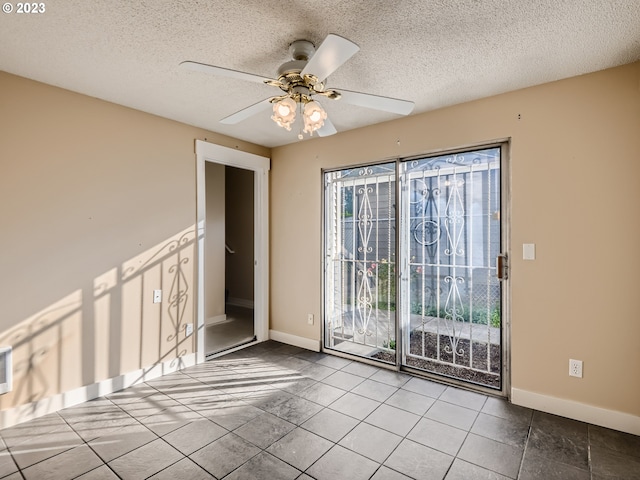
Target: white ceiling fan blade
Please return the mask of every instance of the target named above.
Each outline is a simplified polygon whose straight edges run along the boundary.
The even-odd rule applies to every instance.
[[[335,88],[342,95],[338,101],[343,101],[348,104],[394,113],[401,115],[408,115],[414,109],[414,102],[410,101],[351,91]]]
[[[265,83],[265,81],[277,81],[269,78],[225,68],[191,61],[184,61],[180,63],[180,68],[193,71],[197,71],[226,77],[234,79],[248,81],[256,83]]]
[[[315,132],[321,137],[329,136],[337,133],[337,131],[335,127],[332,123],[328,118],[326,118],[322,127]]]
[[[323,41],[314,54],[309,60],[301,73],[302,77],[306,74],[314,75],[321,81],[323,81],[336,70],[359,50],[358,45],[344,38],[334,34],[329,34]]]
[[[270,97],[243,109],[224,118],[220,120],[220,123],[227,124],[231,125],[236,124],[262,111],[269,109],[271,106]]]

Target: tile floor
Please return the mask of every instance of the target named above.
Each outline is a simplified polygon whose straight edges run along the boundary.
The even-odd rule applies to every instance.
[[[205,353],[208,355],[223,351],[223,350],[252,341],[254,337],[254,310],[233,305],[226,305],[226,320],[223,322],[207,326],[205,330]]]
[[[626,479],[640,479],[640,437],[629,435],[511,405],[502,400],[366,365],[269,341],[146,383],[0,431],[0,478],[9,479],[206,479],[315,480],[486,479]]]

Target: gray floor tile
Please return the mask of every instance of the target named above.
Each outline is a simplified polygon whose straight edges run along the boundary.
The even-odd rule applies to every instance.
[[[435,401],[435,399],[406,390],[400,389],[384,402],[384,403],[410,412],[419,415],[423,415],[431,406]]]
[[[338,444],[342,446],[358,453],[370,459],[382,464],[401,441],[402,437],[363,422],[357,426],[342,439]]]
[[[505,400],[492,397],[488,397],[482,409],[482,413],[488,414],[509,420],[515,421],[529,425],[531,424],[533,413],[532,409],[512,404]]]
[[[321,381],[324,383],[341,389],[347,391],[351,390],[358,385],[364,381],[364,378],[356,375],[351,374],[341,371],[337,371]]]
[[[79,478],[86,480],[112,480],[119,478],[110,467],[119,468],[122,478],[212,479],[216,472],[227,479],[275,478],[309,480],[370,478],[374,480],[437,479],[504,479],[520,474],[519,480],[545,479],[580,480],[640,479],[640,437],[513,405],[500,398],[490,397],[368,365],[269,341],[181,371],[0,431],[0,479],[23,480],[11,452],[24,468],[24,479]]]
[[[430,408],[424,416],[431,419],[447,424],[466,431],[470,430],[479,412],[462,407],[437,400]]]
[[[120,418],[124,416],[129,417],[129,415],[125,413],[123,409],[116,405],[106,398],[97,399],[64,409],[59,412],[60,416],[71,425],[78,423],[82,423],[100,418],[101,419],[107,419]]]
[[[14,460],[21,470],[36,463],[83,444],[82,440],[68,425],[64,425],[53,431],[38,437],[32,437],[27,441],[10,448],[10,451]]]
[[[377,372],[379,368],[372,365],[367,364],[354,361],[350,364],[341,369],[343,371],[352,374],[367,378]]]
[[[263,480],[267,479],[290,480],[296,479],[300,474],[298,470],[266,452],[261,452],[239,468],[227,476],[224,480]]]
[[[401,436],[405,436],[416,424],[421,419],[418,415],[399,409],[395,407],[382,404],[364,420],[368,423],[384,429]]]
[[[3,477],[3,480],[24,480],[23,477],[19,472],[15,472],[15,473],[9,475],[5,477]],[[118,478],[116,477],[115,477],[116,479]]]
[[[324,406],[328,406],[343,395],[345,394],[345,391],[339,388],[322,383],[317,383],[299,393],[299,396],[306,399]]]
[[[370,480],[411,480],[410,477],[395,471],[383,465],[378,470]]]
[[[640,436],[633,435],[594,425],[589,425],[589,440],[592,445],[604,446],[621,454],[631,456],[640,457]]]
[[[215,394],[202,395],[198,396],[194,396],[178,399],[182,406],[183,405],[195,411],[208,410],[219,408],[223,408],[231,402],[238,400],[234,397],[225,393],[216,392]]]
[[[202,418],[202,416],[186,407],[178,406],[142,419],[140,422],[152,431],[159,436],[163,436],[195,420]]]
[[[18,468],[16,464],[8,450],[5,447],[0,453],[0,478],[5,477],[13,473],[18,471]]]
[[[441,384],[420,378],[414,377],[404,384],[401,388],[409,391],[437,399],[446,389],[447,387]]]
[[[183,458],[182,454],[162,440],[157,439],[108,463],[118,476],[124,480],[146,478],[158,472]]]
[[[581,436],[577,436],[569,431],[567,435],[562,435],[562,431],[544,430],[532,425],[526,447],[527,453],[539,458],[544,458],[576,467],[582,469],[588,469],[588,443],[586,439]]]
[[[301,358],[310,362],[316,362],[326,357],[327,355],[323,353],[319,352],[316,352],[308,350],[305,350],[295,355],[296,357]]]
[[[209,398],[212,400],[218,399],[222,397],[224,398],[227,394],[222,391],[200,382],[196,380],[192,380],[194,384],[188,385],[182,385],[167,389],[162,390],[162,392],[171,398],[184,404],[185,402],[196,398],[201,399]]]
[[[600,445],[591,445],[590,452],[591,458],[592,472],[597,475],[608,477],[621,478],[627,480],[640,480],[640,457],[636,456],[628,456],[620,454],[619,452]]]
[[[149,480],[177,480],[181,479],[196,480],[216,480],[213,476],[204,470],[190,459],[185,458],[150,477]]]
[[[287,369],[296,373],[312,365],[315,362],[311,362],[296,356],[286,356],[276,362],[280,367]]]
[[[262,449],[266,448],[273,443],[280,439],[296,427],[295,425],[270,413],[265,412],[256,417],[234,431],[238,435]]]
[[[220,388],[225,393],[227,393],[239,399],[243,399],[245,397],[255,396],[256,392],[271,391],[276,391],[277,389],[271,384],[260,381],[254,381],[251,379],[239,379],[237,378]]]
[[[221,405],[214,409],[210,410],[201,410],[199,413],[228,430],[235,430],[257,416],[263,413],[261,409],[242,401],[236,401],[232,402],[228,402],[224,405]]]
[[[333,443],[315,434],[301,428],[297,428],[291,432],[268,448],[268,452],[302,471],[306,470],[311,465],[331,448]]]
[[[301,427],[334,442],[338,442],[343,437],[359,423],[359,420],[331,409],[327,408],[321,411],[302,424]]]
[[[445,479],[446,480],[509,480],[509,478],[500,474],[469,463],[459,459],[455,459]],[[547,479],[547,477],[536,477],[542,479]]]
[[[334,480],[338,479],[361,480],[366,480],[370,478],[379,467],[379,464],[356,453],[338,445],[336,445],[330,450],[313,465],[308,469],[307,473],[317,480]]]
[[[337,371],[336,369],[320,364],[313,364],[308,367],[300,371],[300,375],[310,378],[317,381],[320,381],[331,375]]]
[[[133,425],[127,426],[106,435],[93,440],[88,443],[91,448],[104,462],[108,462],[120,456],[130,452],[158,438],[154,433],[144,426],[138,423]]]
[[[480,411],[483,407],[487,399],[487,396],[482,394],[476,393],[450,386],[440,395],[439,400],[465,407],[474,410]]]
[[[509,420],[494,416],[480,413],[477,418],[470,432],[501,442],[512,445],[519,448],[524,448],[527,437],[529,433],[529,425],[515,420]]]
[[[279,389],[275,389],[277,390],[262,391],[250,396],[246,396],[242,399],[247,403],[263,410],[266,410],[288,400],[294,396],[292,394]]]
[[[179,402],[172,398],[162,393],[157,392],[157,393],[142,398],[135,402],[120,404],[119,407],[133,417],[137,419],[141,419],[161,412],[170,407],[174,407],[179,405]]]
[[[289,378],[278,383],[277,388],[285,392],[296,395],[301,391],[317,383],[315,379],[303,377],[298,376],[298,377]]]
[[[406,437],[414,441],[453,456],[457,455],[459,450],[467,436],[467,432],[445,424],[426,418],[422,418]]]
[[[303,423],[321,410],[322,406],[308,400],[298,397],[294,397],[274,407],[268,409],[269,412],[294,424],[299,425]]]
[[[409,375],[388,370],[383,370],[381,369],[370,377],[369,378],[373,380],[393,386],[399,388],[406,384],[411,378]]]
[[[326,357],[317,361],[316,364],[324,365],[325,366],[336,369],[341,369],[353,362],[349,360],[335,356],[327,355]]]
[[[454,458],[443,453],[409,440],[405,439],[401,443],[386,461],[385,465],[410,477],[417,480],[442,480],[449,468]]]
[[[581,469],[562,463],[551,460],[547,458],[539,457],[532,454],[527,450],[524,456],[518,480],[536,480],[540,479],[549,480],[590,480],[590,474],[588,470]]]
[[[215,441],[194,453],[190,457],[192,460],[217,478],[221,478],[234,470],[259,453],[260,449],[237,435],[230,433],[229,434]]]
[[[103,465],[84,474],[76,478],[75,480],[119,480],[119,478],[108,466],[103,464]]]
[[[203,418],[199,418],[165,435],[162,439],[185,455],[189,455],[199,449],[205,446],[228,433],[228,431],[210,420]]]
[[[553,435],[571,438],[575,443],[586,444],[588,441],[588,427],[586,423],[538,411],[535,411],[531,423],[533,429],[541,430]]]
[[[71,479],[81,475],[102,465],[100,458],[86,445],[82,445],[55,456],[22,470],[25,480],[48,480]]]
[[[377,408],[380,406],[380,402],[375,401],[349,392],[330,405],[330,408],[339,412],[356,418],[362,420],[372,413]]]
[[[399,389],[390,385],[367,379],[352,389],[353,393],[381,402],[386,400]]]
[[[470,433],[467,437],[463,445],[458,454],[458,458],[501,474],[511,478],[516,478],[518,473],[524,450]]]
[[[51,432],[67,426],[66,421],[58,413],[54,413],[25,422],[2,430],[2,440],[7,447],[12,447],[24,442],[38,438]]]

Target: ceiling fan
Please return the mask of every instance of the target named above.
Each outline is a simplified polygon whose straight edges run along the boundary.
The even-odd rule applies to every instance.
[[[298,109],[303,116],[304,125],[298,136],[299,140],[303,138],[302,132],[312,135],[314,131],[320,136],[327,136],[337,133],[336,129],[329,119],[323,107],[313,97],[320,96],[354,105],[407,116],[413,110],[414,102],[341,89],[327,89],[325,83],[327,78],[358,51],[359,47],[349,40],[334,34],[329,34],[317,49],[312,42],[305,40],[296,40],[288,47],[293,60],[286,62],[278,68],[278,79],[266,78],[262,76],[192,61],[183,61],[179,66],[184,69],[209,73],[234,79],[267,84],[281,89],[283,93],[266,99],[238,111],[219,121],[225,124],[236,124],[271,107],[273,111],[272,119],[280,126],[290,131]]]

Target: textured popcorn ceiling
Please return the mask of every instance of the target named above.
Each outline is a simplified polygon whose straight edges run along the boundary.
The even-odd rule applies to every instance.
[[[640,60],[640,0],[178,0],[45,0],[46,12],[41,14],[0,13],[0,69],[5,71],[266,146],[276,146],[298,141],[296,132],[287,132],[271,122],[269,110],[236,125],[220,125],[219,119],[280,91],[273,87],[180,70],[177,64],[188,59],[275,78],[277,66],[290,59],[287,46],[295,39],[309,39],[318,45],[329,32],[341,35],[360,45],[361,50],[327,80],[329,86],[413,100],[416,105],[414,114],[462,102]],[[338,132],[396,118],[398,116],[322,99],[324,105]]]

